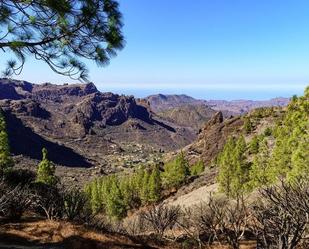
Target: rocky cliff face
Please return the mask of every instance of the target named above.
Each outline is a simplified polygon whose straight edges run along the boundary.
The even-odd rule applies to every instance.
[[[22,81],[12,81],[5,79],[0,79],[0,95],[1,105],[3,109],[18,115],[29,118],[34,117],[43,120],[42,124],[52,131],[53,135],[79,137],[88,134],[94,126],[104,127],[108,125],[120,125],[125,122],[130,118],[137,118],[147,122],[151,122],[151,116],[146,107],[137,104],[133,97],[121,96],[110,93],[102,93],[97,90],[94,84],[60,85],[54,85],[49,83],[37,85]],[[45,128],[40,126],[40,124],[36,124],[43,130]],[[47,118],[49,122],[44,122]]]
[[[234,134],[240,133],[243,125],[243,120],[239,117],[235,117],[224,120],[222,112],[217,112],[206,124],[200,132],[198,137],[196,141],[188,146],[184,149],[190,161],[195,161],[202,160],[205,164],[205,165],[209,166],[211,162],[218,154],[222,150],[227,139]]]

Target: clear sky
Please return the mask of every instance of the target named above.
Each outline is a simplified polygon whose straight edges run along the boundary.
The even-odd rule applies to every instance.
[[[126,46],[107,68],[98,68],[92,63],[87,63],[90,70],[90,77],[100,90],[143,96],[148,94],[163,93],[185,93],[199,98],[216,99],[264,99],[280,96],[290,96],[294,94],[301,94],[304,88],[309,82],[309,0],[151,0],[120,0],[120,7],[124,17],[124,33],[126,40]],[[30,59],[26,65],[23,73],[19,78],[38,83],[43,82],[63,83],[72,81],[64,77],[54,74],[46,65]],[[0,62],[7,57],[1,54]]]

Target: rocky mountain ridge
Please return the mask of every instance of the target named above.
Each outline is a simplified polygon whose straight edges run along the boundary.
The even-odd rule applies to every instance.
[[[263,107],[278,106],[286,106],[289,102],[290,99],[281,97],[275,98],[268,100],[255,101],[253,100],[234,100],[230,101],[224,100],[210,100],[196,99],[186,95],[170,95],[159,94],[155,95],[152,95],[145,98],[149,103],[153,111],[158,112],[163,112],[171,109],[178,108],[182,106],[191,105],[203,105],[216,111],[222,111],[225,116],[236,115],[240,115],[248,112],[256,108]]]
[[[147,102],[141,100],[137,100],[132,96],[128,96],[99,92],[93,83],[86,84],[58,85],[47,83],[39,85],[27,82],[7,79],[0,79],[0,106],[5,112],[10,140],[11,149],[14,155],[19,156],[17,160],[24,164],[32,164],[36,168],[37,160],[41,160],[41,148],[46,147],[49,152],[49,158],[58,165],[71,167],[70,173],[75,171],[71,168],[80,168],[94,166],[96,172],[109,173],[143,162],[151,162],[160,158],[160,151],[167,151],[181,148],[193,141],[196,135],[193,130],[175,125],[162,119],[151,112]],[[81,174],[78,169],[76,174]]]

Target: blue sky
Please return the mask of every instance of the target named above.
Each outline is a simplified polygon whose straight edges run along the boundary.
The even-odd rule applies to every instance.
[[[91,79],[101,90],[142,96],[154,93],[185,93],[198,98],[215,99],[264,99],[280,96],[290,96],[294,94],[301,94],[309,79],[309,1],[294,0],[196,0],[192,1],[184,0],[120,0],[120,7],[124,17],[124,33],[126,40],[126,46],[107,68],[97,68],[94,63],[87,63],[90,70]],[[33,82],[49,82],[60,83],[72,81],[64,77],[54,74],[45,64],[29,59],[20,78]],[[1,61],[7,57],[1,53]]]

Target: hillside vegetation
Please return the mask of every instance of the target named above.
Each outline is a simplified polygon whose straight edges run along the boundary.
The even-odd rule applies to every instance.
[[[275,125],[266,127],[263,131],[256,134],[246,142],[243,135],[229,138],[222,151],[217,158],[217,164],[219,168],[218,180],[220,184],[220,188],[228,195],[235,196],[242,193],[251,191],[258,187],[274,184],[278,179],[283,178],[291,182],[295,181],[308,175],[309,159],[309,90],[308,87],[302,97],[293,97],[283,116],[277,119]],[[259,109],[245,117],[244,127],[246,133],[254,132],[256,120],[268,116],[276,114],[272,109]]]

